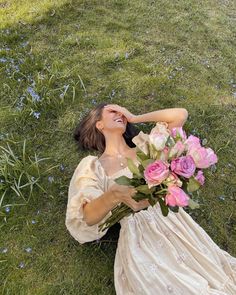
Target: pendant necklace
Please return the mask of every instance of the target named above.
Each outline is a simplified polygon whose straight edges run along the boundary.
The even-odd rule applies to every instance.
[[[124,166],[126,162],[126,159],[125,162],[121,160],[123,159],[121,158],[125,158],[124,157],[122,154],[118,153],[115,155],[109,155],[107,156],[118,158],[119,159],[119,163],[121,167],[125,167]]]
[[[123,155],[119,154],[117,156],[120,162],[120,166],[123,167],[124,167],[124,164],[121,159],[122,159]]]

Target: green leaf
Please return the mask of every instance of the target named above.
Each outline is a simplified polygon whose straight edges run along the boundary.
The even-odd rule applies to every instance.
[[[147,198],[146,194],[139,192],[138,192],[133,196],[133,200],[134,199],[137,201],[139,201]]]
[[[154,159],[150,159],[143,161],[142,164],[145,169],[147,166],[155,161]]]
[[[128,167],[133,174],[139,176],[137,177],[142,177],[142,176],[139,171],[138,167],[137,167],[132,159],[127,157],[127,161]]]
[[[197,190],[201,186],[199,182],[193,177],[192,176],[189,180],[188,185],[187,183],[187,188],[188,192],[193,192]]]
[[[198,203],[194,201],[190,198],[189,200],[189,204],[188,205],[191,209],[195,209],[200,207]]]
[[[177,134],[175,138],[176,142],[180,140],[182,141],[182,138],[178,132],[177,133]]]
[[[140,185],[141,184],[142,184],[140,180],[142,179],[134,177],[130,179],[130,184],[135,187]],[[143,184],[145,184],[144,182]]]
[[[167,216],[169,211],[169,210],[168,206],[167,206],[162,198],[158,198],[158,199],[161,209],[163,216]]]
[[[179,207],[178,206],[174,206],[173,208],[173,206],[169,206],[169,209],[174,212],[177,213],[179,211]]]
[[[149,146],[150,152],[150,156],[151,158],[157,160],[158,158],[159,160],[162,152],[162,151],[157,150],[154,144],[150,143]]]
[[[123,185],[131,185],[131,179],[126,176],[122,175],[124,176],[121,176],[113,180],[118,184]]]
[[[142,166],[141,163],[138,167],[140,173],[143,174],[144,170],[143,164]]]
[[[144,160],[147,160],[149,158],[148,155],[147,155],[140,150],[141,151],[136,152],[136,155],[138,159],[140,162]]]
[[[187,186],[188,184],[186,180],[178,176],[182,182],[181,190],[182,189],[187,195],[188,193]]]
[[[153,197],[152,193],[148,195],[149,202],[151,206],[153,206],[157,203],[157,199],[154,197]]]
[[[166,144],[168,147],[171,147],[175,145],[175,140],[169,135],[167,139]]]
[[[136,187],[137,190],[142,193],[146,194],[150,194],[150,193],[154,192],[155,188],[153,187],[150,189],[149,189],[147,184],[143,185],[141,185]]]

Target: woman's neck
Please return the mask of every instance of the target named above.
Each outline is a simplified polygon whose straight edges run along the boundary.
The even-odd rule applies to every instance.
[[[115,133],[112,137],[110,134],[108,138],[105,138],[106,144],[105,151],[104,149],[104,154],[108,155],[115,156],[120,154],[123,155],[127,154],[130,150],[131,149],[126,143],[124,137],[116,134]]]

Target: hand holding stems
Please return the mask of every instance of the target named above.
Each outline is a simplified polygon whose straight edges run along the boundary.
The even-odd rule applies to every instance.
[[[136,201],[133,197],[133,195],[137,192],[135,188],[131,186],[127,187],[126,185],[120,185],[115,183],[115,184],[110,187],[111,195],[113,196],[114,202],[116,206],[112,211],[112,215],[103,223],[99,225],[99,229],[103,231],[118,222],[125,216],[127,216],[132,213],[147,208],[150,204],[148,199],[141,199],[140,201]]]
[[[128,187],[125,185],[120,185],[115,183],[115,184],[111,186],[110,190],[112,191],[115,201],[117,204],[121,202],[122,202],[132,209],[135,212],[143,209],[149,206],[150,204],[148,200],[149,199],[144,199],[137,202],[137,201],[133,199],[133,197],[137,192],[137,191],[134,187],[130,186]]]

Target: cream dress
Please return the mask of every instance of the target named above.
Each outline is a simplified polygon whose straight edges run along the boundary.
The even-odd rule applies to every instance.
[[[122,219],[114,264],[114,278],[116,294],[121,295],[209,295],[236,295],[236,258],[220,248],[216,244],[204,230],[194,221],[190,215],[181,208],[178,213],[170,212],[166,218],[162,214],[158,203],[156,204]],[[127,167],[108,177],[96,156],[89,155],[81,160],[74,172],[69,187],[66,217],[66,226],[71,235],[81,244],[99,239],[105,235],[108,229],[102,232],[98,231],[98,225],[111,215],[111,211],[96,225],[88,226],[83,219],[83,205],[99,196],[114,183],[114,179],[122,175],[132,178],[132,173]],[[135,138],[135,144],[142,146],[142,131]]]

